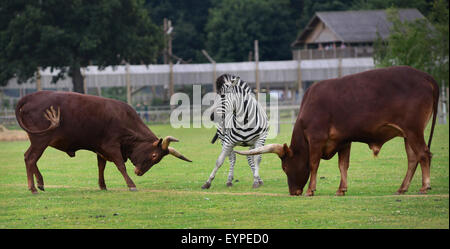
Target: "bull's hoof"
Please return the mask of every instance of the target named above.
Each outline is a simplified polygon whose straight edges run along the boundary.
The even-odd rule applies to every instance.
[[[38,186],[38,187],[41,191],[45,191],[43,184],[42,186]]]
[[[314,192],[312,191],[307,191],[305,194],[305,196],[310,197],[314,196]]]
[[[335,195],[338,196],[345,196],[345,192],[343,191],[337,191]]]
[[[422,190],[419,190],[418,194],[425,195],[427,194],[427,190],[426,189],[424,190],[420,189]]]
[[[211,185],[211,183],[207,182],[203,185],[202,186],[201,188],[204,189],[209,189]]]
[[[227,182],[226,185],[228,187],[232,187],[233,183],[232,185],[232,182]]]
[[[402,195],[405,194],[406,190],[399,190],[394,194],[398,195]]]
[[[35,188],[34,190],[30,190],[33,195],[37,195],[38,193],[38,192]]]
[[[136,192],[134,191],[138,191],[136,187],[132,187],[128,189],[130,190],[128,191]]]
[[[105,191],[107,191],[107,188],[105,187],[100,187],[100,190]]]

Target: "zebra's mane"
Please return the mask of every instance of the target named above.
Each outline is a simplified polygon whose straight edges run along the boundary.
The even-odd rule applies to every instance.
[[[223,87],[225,85],[233,85],[232,88],[233,90],[234,88],[234,92],[245,95],[247,94],[251,94],[252,90],[250,86],[248,85],[246,81],[240,79],[240,77],[228,74],[223,74],[225,75],[220,76],[217,83],[217,89],[219,89],[219,94],[223,94],[225,93]],[[234,85],[232,84],[236,81],[238,82],[234,84]]]

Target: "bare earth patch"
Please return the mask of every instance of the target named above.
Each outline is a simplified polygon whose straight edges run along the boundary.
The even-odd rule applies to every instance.
[[[9,130],[4,127],[5,126],[0,125],[0,141],[21,141],[28,140],[28,137],[26,132],[25,131],[17,130]]]

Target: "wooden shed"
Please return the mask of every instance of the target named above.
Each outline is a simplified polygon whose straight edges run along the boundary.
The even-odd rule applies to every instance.
[[[360,10],[358,11],[337,11],[317,12],[294,42],[291,45],[293,49],[293,56],[294,60],[301,59],[321,59],[328,58],[369,57],[373,55],[373,44],[379,36],[385,40],[389,35],[391,24],[388,20],[385,10]],[[417,9],[399,9],[398,12],[400,20],[405,21],[412,21],[425,18]]]

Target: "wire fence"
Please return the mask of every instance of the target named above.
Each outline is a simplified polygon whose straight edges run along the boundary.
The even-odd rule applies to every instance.
[[[137,113],[146,124],[169,124],[170,122],[172,113],[176,107],[166,106],[162,106],[158,107],[150,107],[146,110],[136,110]],[[278,125],[278,131],[281,124],[290,124],[294,125],[296,121],[301,103],[294,103],[289,101],[287,102],[279,102],[275,113],[277,114],[276,121]],[[448,101],[448,88],[443,87],[440,93],[438,112],[438,124],[447,124],[448,108],[449,108]],[[0,112],[0,124],[6,127],[19,128],[15,115],[15,111],[13,109],[3,108]],[[190,114],[190,123],[191,125],[193,120],[201,120],[204,111],[210,107],[208,106],[202,106],[200,110],[194,110],[192,106],[188,110]],[[270,108],[266,106],[266,111],[268,114],[269,118],[275,118],[270,112]]]

